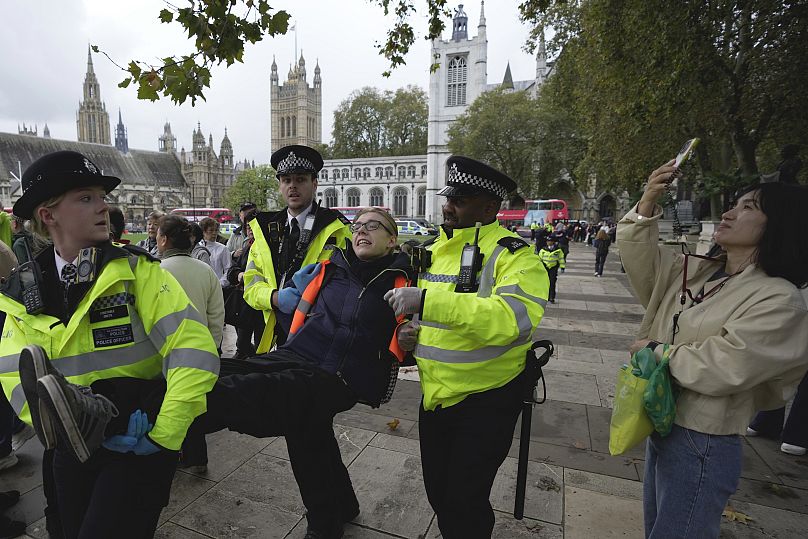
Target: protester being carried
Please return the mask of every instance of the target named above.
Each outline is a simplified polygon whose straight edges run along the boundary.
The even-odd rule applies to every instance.
[[[808,217],[808,194],[804,188],[778,183],[759,184],[740,193],[730,209],[724,213],[713,239],[723,250],[717,258],[703,259],[658,245],[658,222],[663,212],[657,202],[678,172],[671,161],[652,172],[640,202],[621,219],[618,230],[622,260],[632,287],[646,310],[632,353],[646,346],[661,360],[664,342],[670,346],[670,373],[680,389],[674,427],[666,438],[654,432],[647,442],[644,484],[645,537],[718,537],[722,511],[738,485],[742,463],[741,437],[758,408],[779,408],[795,389],[808,368],[808,310],[799,289],[808,282]]]

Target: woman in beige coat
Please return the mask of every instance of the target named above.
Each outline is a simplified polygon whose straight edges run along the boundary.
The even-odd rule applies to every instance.
[[[662,212],[656,202],[677,172],[670,161],[652,173],[640,203],[621,219],[618,229],[621,257],[632,286],[646,310],[637,341],[631,346],[631,353],[648,346],[661,359],[664,342],[671,346],[670,371],[675,383],[681,387],[674,428],[666,438],[655,433],[648,440],[644,484],[645,537],[718,537],[722,511],[738,484],[742,461],[741,437],[756,410],[780,407],[793,393],[808,367],[808,310],[799,289],[808,283],[808,244],[806,214],[808,195],[804,188],[777,183],[762,184],[741,194],[734,205],[725,213],[713,239],[723,249],[720,257],[704,260],[658,244],[658,222]]]

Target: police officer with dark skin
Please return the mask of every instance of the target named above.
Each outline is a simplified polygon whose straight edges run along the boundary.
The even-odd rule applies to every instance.
[[[263,312],[266,326],[256,353],[261,354],[267,352],[273,344],[283,344],[286,332],[276,323],[275,311],[280,307],[278,293],[300,268],[329,258],[331,251],[326,249],[326,244],[344,248],[350,241],[349,221],[337,211],[321,207],[314,200],[318,187],[317,176],[323,165],[322,156],[312,148],[300,145],[290,145],[277,150],[271,157],[271,164],[277,172],[281,193],[288,207],[276,212],[261,212],[249,223],[254,235],[254,242],[250,250],[248,262],[244,277],[244,299],[252,307]]]
[[[495,217],[502,202],[516,186],[512,179],[486,164],[456,155],[448,160],[447,186],[437,194],[447,197],[443,209],[444,222],[437,240],[424,246],[429,254],[421,253],[418,286],[393,289],[384,296],[397,314],[409,314],[413,320],[399,327],[398,340],[401,347],[412,352],[418,364],[423,397],[419,415],[419,435],[425,487],[431,506],[435,511],[442,536],[446,539],[490,538],[495,522],[489,499],[496,472],[509,452],[524,393],[530,384],[524,371],[532,336],[543,315],[549,288],[547,273],[525,241],[499,225]]]

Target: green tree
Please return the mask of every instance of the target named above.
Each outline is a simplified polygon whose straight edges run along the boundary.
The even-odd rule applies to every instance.
[[[572,170],[582,154],[583,146],[579,136],[575,133],[571,119],[561,111],[545,106],[525,92],[516,92],[499,89],[481,95],[472,104],[451,126],[448,131],[450,149],[452,153],[468,156],[489,163],[515,180],[523,197],[530,198],[544,195],[563,172]]]
[[[427,121],[428,113],[427,96],[423,90],[413,85],[396,90],[383,92],[376,88],[366,87],[354,92],[338,106],[334,114],[333,133],[333,143],[331,147],[331,155],[336,158],[368,157],[421,154],[425,152],[427,143]]]
[[[232,210],[235,216],[242,203],[249,201],[254,202],[262,210],[281,208],[285,205],[279,191],[279,186],[274,169],[268,165],[260,165],[253,168],[246,169],[240,172],[232,185],[224,194],[223,199],[224,205]]]

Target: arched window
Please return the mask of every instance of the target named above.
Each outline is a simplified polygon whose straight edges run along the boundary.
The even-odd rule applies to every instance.
[[[328,178],[328,173],[327,169],[322,169],[318,175],[318,179],[323,180],[327,180]]]
[[[330,208],[338,206],[338,194],[336,188],[329,188],[325,190],[325,199],[324,201],[325,207]]]
[[[355,188],[348,188],[345,193],[346,200],[345,205],[351,207],[355,207],[360,205],[360,193],[359,189]]]
[[[417,188],[417,211],[416,215],[420,217],[425,216],[426,196],[426,187],[422,187]]]
[[[400,178],[404,178],[406,173],[406,168],[402,166],[398,167],[398,177]]]
[[[412,165],[408,167],[407,171],[407,175],[412,178],[415,177],[415,166]]]
[[[353,174],[355,179],[358,180],[361,178],[361,169],[357,168],[355,169],[353,169]]]
[[[349,177],[349,169],[345,168],[343,168],[342,171],[342,178],[344,179],[348,179]]]
[[[292,116],[292,136],[297,136],[297,121],[296,116]]]
[[[467,63],[465,57],[457,56],[450,60],[448,68],[447,77],[448,88],[447,89],[447,106],[466,105]]]
[[[369,194],[370,199],[368,204],[371,206],[384,206],[384,193],[382,189],[378,187],[374,187],[370,189]]]
[[[407,215],[408,203],[407,205],[408,197],[408,192],[406,188],[400,186],[393,189],[393,215],[397,217]]]
[[[427,165],[422,165],[421,168],[421,177],[426,176],[427,172]]]
[[[285,137],[285,122],[283,118],[281,118],[279,124],[280,122],[280,137],[283,138]]]
[[[286,117],[286,135],[287,137],[291,136],[291,119],[290,117]]]
[[[365,179],[369,178],[370,176],[370,168],[364,168],[363,171],[363,175]]]
[[[388,177],[392,177],[394,173],[393,168],[394,167],[387,166],[389,167],[385,167],[385,177],[390,178]]]
[[[376,177],[382,177],[382,167],[376,167],[375,172]]]

